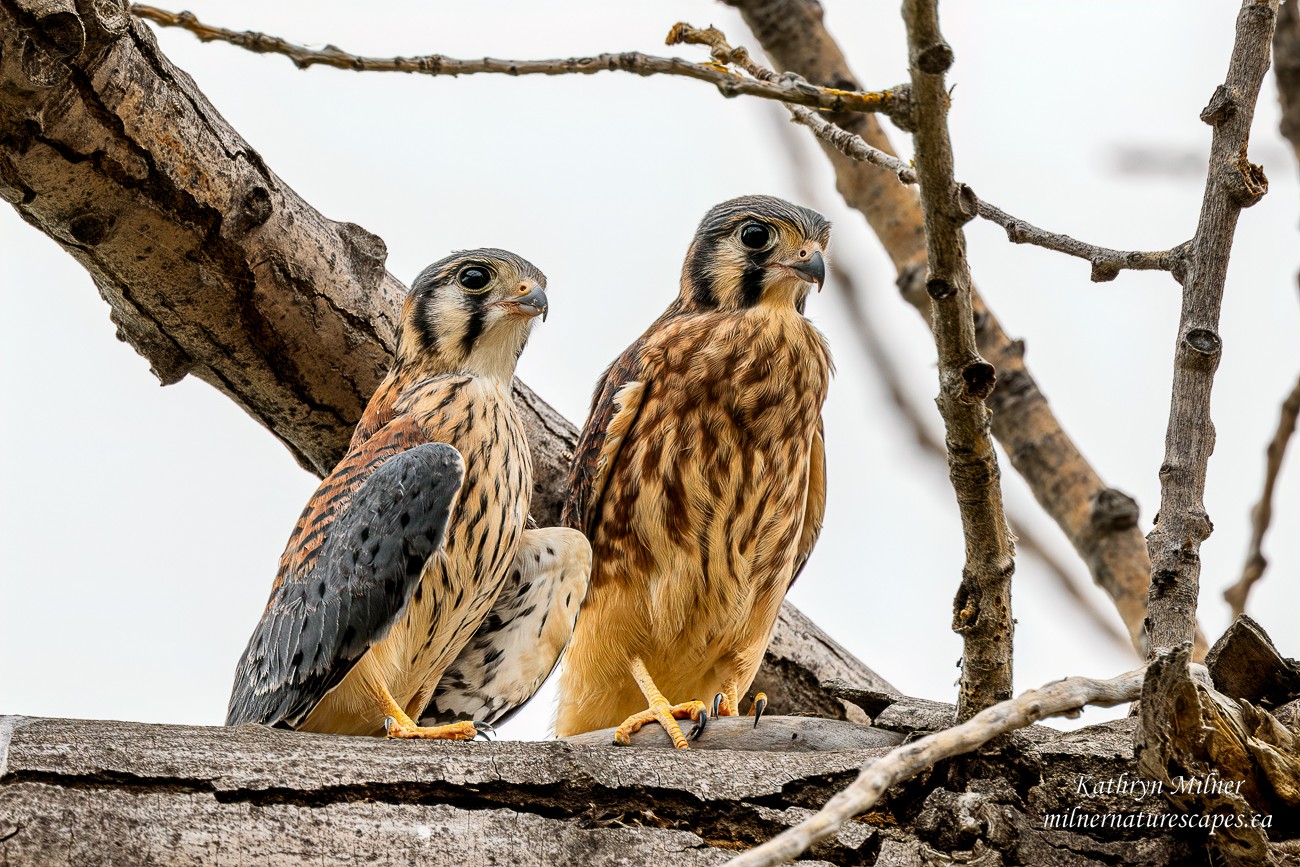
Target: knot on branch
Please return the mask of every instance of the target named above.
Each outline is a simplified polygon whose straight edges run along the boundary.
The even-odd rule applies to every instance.
[[[101,243],[107,235],[113,224],[112,219],[93,214],[87,214],[74,218],[69,224],[69,233],[76,242],[86,247],[94,247]]]
[[[954,204],[956,220],[959,224],[964,224],[974,219],[978,214],[979,200],[971,187],[964,183],[957,183],[954,188]]]
[[[370,287],[377,284],[383,277],[387,253],[386,244],[382,239],[353,223],[339,223],[338,228],[341,237],[345,242],[349,257],[349,261],[355,276],[363,286]]]
[[[1233,201],[1241,208],[1249,208],[1259,201],[1268,191],[1268,180],[1262,166],[1250,162],[1247,157],[1244,148],[1235,163],[1235,171],[1229,171],[1228,192]]]
[[[916,65],[923,73],[932,74],[944,74],[951,66],[954,59],[954,54],[951,48],[946,42],[941,41],[921,48],[916,55]]]
[[[70,69],[57,54],[49,49],[45,43],[29,38],[25,32],[20,35],[19,61],[23,75],[32,86],[38,89],[46,89],[59,85],[70,73]]]
[[[1207,124],[1213,126],[1219,126],[1233,117],[1237,112],[1239,100],[1236,90],[1225,84],[1217,86],[1208,103],[1200,114],[1200,119]]]
[[[104,36],[115,39],[125,34],[130,25],[130,10],[125,0],[77,0],[77,6],[84,21],[93,22],[97,30]]]
[[[1091,269],[1090,278],[1092,282],[1100,283],[1113,281],[1117,277],[1121,270],[1121,266],[1112,260],[1108,260],[1100,258],[1095,258],[1091,260]]]
[[[968,402],[983,401],[991,394],[996,384],[996,370],[993,365],[981,359],[967,365],[962,369],[961,374],[964,385],[961,398]]]
[[[1220,353],[1222,348],[1221,338],[1212,330],[1205,328],[1193,328],[1186,333],[1183,339],[1184,344],[1193,352],[1201,356],[1209,358],[1217,357]]]
[[[928,295],[935,300],[941,300],[953,297],[956,293],[956,287],[950,282],[941,278],[929,278],[926,283],[926,290]]]
[[[273,205],[270,193],[266,188],[260,185],[254,185],[244,196],[232,221],[232,231],[237,236],[241,236],[263,224],[269,219],[273,211]]]
[[[1029,242],[1030,236],[1027,225],[1021,221],[1012,219],[1005,227],[1009,242],[1018,244]]]
[[[1089,522],[1094,531],[1101,533],[1123,532],[1137,526],[1139,519],[1139,507],[1135,499],[1126,493],[1113,488],[1106,488],[1097,492],[1092,499]]]
[[[37,31],[46,43],[46,51],[58,60],[64,60],[74,57],[84,49],[86,40],[85,28],[71,0],[16,0],[16,6],[34,20]]]

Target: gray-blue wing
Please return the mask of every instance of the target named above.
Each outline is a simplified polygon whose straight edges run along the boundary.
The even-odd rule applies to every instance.
[[[259,723],[295,727],[303,722],[317,703],[340,682],[370,647],[382,639],[408,606],[426,561],[442,547],[450,517],[464,478],[464,465],[458,450],[444,443],[426,443],[398,453],[377,464],[351,496],[344,511],[328,524],[326,537],[309,570],[279,583],[238,665],[225,724]]]

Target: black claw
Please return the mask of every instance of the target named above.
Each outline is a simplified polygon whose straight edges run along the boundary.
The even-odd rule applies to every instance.
[[[479,740],[481,735],[482,740],[487,741],[497,740],[497,736],[494,727],[487,722],[473,721],[473,725],[476,730],[476,735],[474,740]]]
[[[707,709],[702,709],[694,727],[688,736],[688,740],[697,740],[703,733],[707,726],[709,715]]]
[[[392,727],[395,723],[395,719],[390,716],[386,716],[384,723],[385,734],[388,735]]]
[[[757,726],[767,705],[767,699],[761,696],[756,698],[754,705],[754,728],[757,728]]]
[[[716,694],[713,702],[712,711],[713,716],[716,717],[720,716],[719,711],[721,703],[726,696],[722,693]]]

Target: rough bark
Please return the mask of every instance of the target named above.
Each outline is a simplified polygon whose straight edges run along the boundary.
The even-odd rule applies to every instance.
[[[1200,817],[1261,817],[1259,822],[1224,822],[1207,840],[1212,862],[1244,867],[1281,862],[1270,855],[1270,836],[1290,833],[1300,815],[1300,736],[1267,711],[1244,700],[1235,700],[1213,689],[1208,676],[1198,677],[1190,663],[1190,641],[1172,651],[1161,650],[1149,667],[1140,705],[1140,725],[1135,737],[1138,769],[1144,778],[1162,783],[1162,795],[1184,814]],[[1272,818],[1267,826],[1262,823],[1265,816]]]
[[[266,166],[251,145],[231,128],[189,77],[163,57],[150,30],[115,0],[84,0],[80,5],[0,0],[0,194],[33,227],[53,238],[90,273],[122,338],[144,356],[165,385],[191,374],[217,387],[280,439],[303,466],[321,475],[342,456],[354,425],[390,361],[399,306],[407,289],[384,268],[386,248],[381,239],[350,223],[332,221],[313,209]],[[846,706],[818,691],[819,682],[841,676],[867,687],[885,682],[787,605],[760,677],[776,711],[808,711],[844,718]],[[576,429],[520,381],[514,390],[534,454],[533,514],[542,525],[557,524]]]
[[[979,353],[997,370],[998,386],[988,398],[993,434],[1005,449],[1014,468],[1025,478],[1039,503],[1059,525],[1087,565],[1095,581],[1112,598],[1139,653],[1147,650],[1143,631],[1150,575],[1150,561],[1138,521],[1138,506],[1130,496],[1106,484],[1064,430],[1024,361],[1025,341],[1011,338],[973,286],[972,299]],[[914,191],[902,185],[894,174],[850,158],[829,145],[823,147],[834,168],[839,190],[846,202],[864,215],[894,264],[903,296],[930,322],[930,300],[925,291],[926,245],[922,213]],[[822,22],[822,7],[814,0],[725,0],[737,8],[776,67],[801,74],[814,83],[851,90],[860,88],[839,47]],[[876,117],[841,113],[829,118],[882,151],[895,153]],[[1207,647],[1198,632],[1197,658]]]
[[[1183,290],[1175,354],[1172,395],[1163,462],[1160,470],[1161,498],[1156,528],[1147,536],[1152,565],[1148,623],[1151,653],[1172,650],[1194,636],[1200,572],[1199,547],[1213,529],[1203,501],[1207,465],[1214,446],[1215,432],[1210,411],[1211,389],[1223,348],[1218,326],[1234,232],[1241,210],[1256,203],[1268,189],[1263,170],[1246,159],[1250,128],[1262,80],[1267,72],[1278,0],[1245,0],[1237,19],[1236,37],[1225,82],[1216,89],[1200,118],[1213,128],[1208,177],[1202,207],[1186,268],[1177,271]]]
[[[681,754],[666,749],[577,746],[569,743],[418,743],[286,733],[253,726],[225,729],[0,717],[0,865],[124,864],[159,865],[369,863],[437,865],[490,864],[717,864],[806,817],[854,777],[860,764],[884,755],[886,749],[774,754],[730,750]],[[970,862],[1082,867],[1192,864],[1204,838],[1162,830],[1044,827],[1047,815],[1167,812],[1168,806],[1117,792],[1079,795],[1079,779],[1103,783],[1135,772],[1131,743],[1135,720],[1123,720],[1066,734],[1035,726],[1011,736],[1000,757],[1009,773],[958,788],[949,784],[943,764],[915,782],[891,789],[880,804],[809,853],[813,863],[892,865],[898,867]],[[1295,842],[1269,844],[1282,853]]]

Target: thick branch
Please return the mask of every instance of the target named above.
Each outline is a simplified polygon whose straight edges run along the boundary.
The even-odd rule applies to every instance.
[[[1151,564],[1138,523],[1138,506],[1127,494],[1106,485],[1064,430],[1025,363],[1025,341],[1012,339],[975,289],[971,290],[979,351],[998,371],[999,385],[989,397],[993,433],[1042,506],[1060,526],[1084,560],[1097,584],[1112,598],[1136,648],[1145,653],[1144,623]],[[924,290],[926,259],[923,219],[914,191],[899,183],[896,174],[846,156],[830,145],[824,145],[845,201],[864,215],[897,268],[902,295],[929,321],[931,304]],[[739,9],[770,58],[781,69],[798,72],[812,82],[854,89],[857,83],[838,45],[825,28],[821,6],[814,0],[726,0]],[[895,156],[888,138],[874,116],[839,114],[831,120],[889,156]],[[1197,656],[1202,656],[1207,646],[1198,633]]]
[[[898,747],[884,757],[864,766],[855,782],[831,798],[819,812],[766,843],[728,862],[728,867],[771,867],[795,858],[811,846],[832,836],[844,823],[878,803],[887,790],[944,759],[970,752],[997,737],[1053,716],[1077,716],[1086,705],[1111,706],[1136,700],[1141,692],[1144,669],[1138,669],[1107,681],[1072,676],[985,709],[964,723]]]
[[[192,82],[162,55],[149,28],[107,0],[83,3],[83,12],[38,16],[14,0],[0,0],[0,193],[31,226],[54,239],[91,274],[123,339],[148,359],[163,384],[194,374],[219,389],[276,435],[304,466],[320,474],[338,462],[365,404],[390,362],[397,310],[406,288],[385,270],[384,242],[354,224],[334,222],[313,209],[265,165],[255,150],[232,129]],[[883,681],[787,605],[763,670],[768,691],[783,691],[792,704],[780,710],[846,713],[841,702],[812,694],[822,680]],[[576,430],[521,382],[514,389],[534,455],[533,515],[543,525],[557,522]]]
[[[1230,252],[1240,210],[1255,203],[1268,190],[1264,171],[1246,160],[1251,122],[1263,77],[1267,71],[1278,0],[1245,0],[1237,19],[1236,36],[1225,83],[1216,89],[1201,117],[1213,130],[1208,177],[1200,216],[1189,254],[1191,263],[1183,276],[1183,297],[1174,362],[1173,386],[1164,460],[1160,470],[1161,499],[1157,525],[1148,537],[1152,574],[1148,620],[1152,654],[1177,647],[1194,635],[1200,571],[1199,547],[1213,529],[1203,503],[1206,472],[1215,437],[1210,411],[1211,390],[1223,347],[1218,327]]]
[[[965,539],[966,561],[954,607],[954,629],[963,635],[964,647],[957,719],[966,720],[981,710],[1011,697],[1013,625],[1011,610],[1011,578],[1014,570],[1013,549],[1003,510],[999,468],[989,428],[989,412],[984,402],[996,383],[995,369],[977,351],[971,301],[971,280],[962,225],[974,215],[953,176],[953,155],[947,125],[948,95],[944,76],[954,58],[939,29],[937,0],[906,0],[903,11],[908,33],[911,75],[916,106],[915,159],[929,255],[926,288],[932,302],[932,327],[938,352],[940,388],[937,404],[944,419],[950,476],[957,496]]]
[[[460,59],[435,54],[415,57],[374,58],[350,54],[333,45],[317,50],[254,31],[236,31],[202,23],[190,12],[177,13],[137,3],[130,8],[134,14],[162,26],[183,28],[203,41],[220,41],[257,53],[286,55],[301,70],[318,64],[344,70],[454,76],[475,74],[538,75],[591,74],[615,70],[645,76],[659,74],[687,77],[713,84],[726,97],[746,95],[833,111],[874,112],[890,113],[899,110],[900,99],[891,91],[865,92],[818,87],[802,82],[762,82],[740,76],[723,67],[694,63],[683,59],[651,56],[638,52],[604,53],[596,56],[546,60]]]
[[[1230,603],[1234,621],[1244,613],[1247,599],[1252,587],[1262,576],[1267,566],[1267,560],[1262,551],[1263,539],[1271,523],[1274,491],[1288,443],[1296,428],[1297,418],[1300,413],[1300,378],[1282,405],[1276,431],[1266,450],[1266,466],[1263,493],[1251,511],[1252,531],[1246,562],[1241,576],[1237,582],[1224,591],[1224,599]]]

